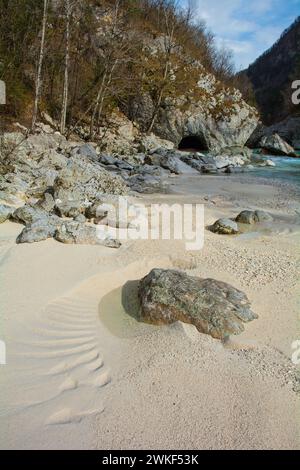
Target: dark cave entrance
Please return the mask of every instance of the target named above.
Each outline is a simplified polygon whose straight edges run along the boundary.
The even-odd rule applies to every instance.
[[[188,136],[183,138],[180,142],[178,146],[178,149],[182,151],[209,151],[208,146],[205,139],[198,136]]]

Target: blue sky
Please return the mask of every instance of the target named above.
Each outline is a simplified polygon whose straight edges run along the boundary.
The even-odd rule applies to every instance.
[[[221,46],[223,44],[229,47],[233,50],[237,69],[245,68],[274,43],[279,38],[281,34],[300,14],[300,0],[190,0],[194,5],[197,17],[205,19],[208,26],[215,34],[217,43]],[[186,5],[189,0],[178,0],[182,5]]]

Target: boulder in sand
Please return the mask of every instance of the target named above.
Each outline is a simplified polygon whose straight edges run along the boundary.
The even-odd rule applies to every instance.
[[[238,226],[237,223],[230,219],[223,218],[216,221],[210,228],[211,231],[218,234],[231,235],[238,234],[239,232]]]
[[[19,223],[22,223],[26,225],[31,224],[34,222],[48,217],[48,215],[46,211],[40,207],[31,205],[27,204],[19,208],[14,211],[11,217],[12,219],[13,220]]]
[[[118,248],[122,245],[120,242],[112,238],[108,237],[104,238],[98,237],[96,227],[74,221],[63,223],[57,230],[55,234],[55,239],[60,242],[67,244],[81,244],[100,245],[112,248]]]
[[[260,210],[256,210],[255,213],[256,217],[258,222],[263,222],[272,221],[273,219],[273,217],[268,213],[264,211]]]
[[[236,222],[244,224],[249,224],[251,225],[256,223],[257,221],[258,223],[258,219],[255,212],[254,211],[246,210],[244,211],[242,211],[236,218]]]
[[[33,243],[43,241],[54,236],[58,227],[60,226],[61,220],[56,216],[50,216],[49,218],[45,217],[41,219],[36,220],[32,223],[27,225],[23,230],[16,240],[18,244],[27,243]]]
[[[240,213],[236,218],[236,222],[246,224],[250,224],[250,225],[254,224],[258,222],[263,222],[272,221],[273,219],[271,215],[264,211],[260,210],[253,211],[249,210],[245,210]]]
[[[179,271],[171,270],[153,269],[140,283],[139,289],[140,309],[139,319],[148,323],[159,324],[171,324],[178,321],[195,325],[199,332],[208,334],[217,339],[224,339],[229,336],[239,334],[244,331],[244,324],[256,319],[257,315],[250,310],[250,302],[245,294],[228,284],[212,279],[203,279],[189,276]]]

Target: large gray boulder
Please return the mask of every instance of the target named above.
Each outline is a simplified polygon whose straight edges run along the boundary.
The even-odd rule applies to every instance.
[[[51,193],[47,192],[46,191],[43,195],[35,205],[35,207],[38,207],[43,210],[49,213],[51,213],[54,211],[55,205],[55,201]]]
[[[108,236],[105,238],[98,237],[96,227],[74,221],[63,223],[56,231],[55,235],[55,239],[60,242],[67,244],[81,244],[100,245],[112,248],[118,248],[122,245],[118,240],[113,239]]]
[[[195,325],[199,332],[208,334],[217,339],[224,339],[229,336],[239,334],[244,331],[244,324],[256,319],[257,315],[251,311],[249,300],[245,294],[228,284],[212,279],[203,279],[189,276],[179,271],[171,270],[153,269],[141,282],[139,288],[140,310],[139,319],[144,322],[156,324],[170,324],[179,321]]]
[[[276,133],[272,134],[274,135],[269,136],[265,136],[261,139],[260,143],[260,147],[267,152],[268,152],[273,155],[279,155],[295,157],[297,156],[293,147],[286,142]]]
[[[73,148],[71,152],[71,156],[80,158],[85,157],[93,161],[99,161],[99,156],[93,146],[89,144],[85,144],[80,146]]]
[[[34,222],[48,217],[48,215],[46,211],[40,207],[36,205],[31,205],[27,204],[15,210],[11,216],[12,220],[16,222],[21,223],[25,225],[31,224]]]
[[[125,195],[128,193],[128,189],[125,183],[120,177],[113,175],[105,170],[100,164],[90,162],[87,157],[77,158],[71,157],[68,162],[68,166],[63,170],[59,174],[55,181],[53,188],[54,192],[54,198],[63,203],[70,201],[92,202],[97,198],[99,193],[106,193],[120,195]]]
[[[78,201],[67,201],[57,202],[55,206],[56,213],[61,217],[75,218],[81,214],[83,214],[85,210],[85,206],[82,202],[77,200]]]
[[[164,192],[166,188],[166,184],[162,178],[157,176],[152,175],[148,174],[140,174],[134,175],[127,179],[127,183],[133,191],[140,193],[150,194],[155,193],[159,193]]]
[[[55,235],[56,231],[62,222],[58,217],[54,216],[49,216],[51,217],[46,217],[36,220],[32,223],[27,225],[20,234],[17,239],[17,244],[27,243],[31,243],[43,241],[49,238],[51,238]]]

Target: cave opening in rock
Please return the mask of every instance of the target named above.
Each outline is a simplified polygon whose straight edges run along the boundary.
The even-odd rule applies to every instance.
[[[206,141],[203,137],[197,136],[188,136],[183,138],[180,142],[178,146],[178,149],[184,151],[209,151],[208,146]]]

